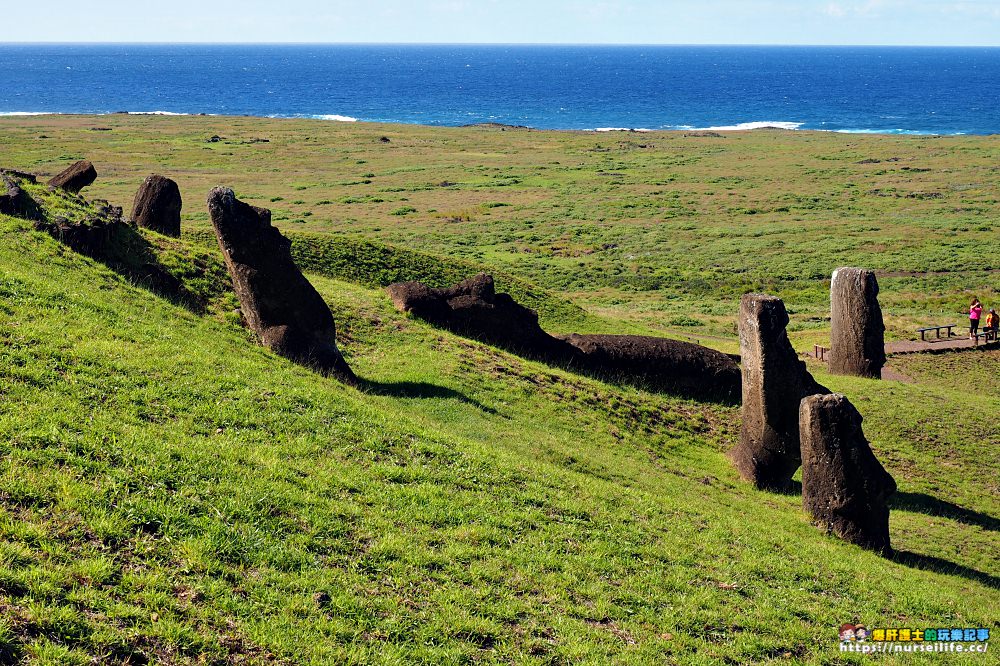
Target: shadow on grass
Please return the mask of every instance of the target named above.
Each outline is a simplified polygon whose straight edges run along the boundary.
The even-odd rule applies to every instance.
[[[356,386],[360,391],[374,395],[397,398],[415,398],[419,399],[434,398],[453,399],[463,403],[471,405],[491,415],[498,415],[497,411],[475,400],[456,390],[442,386],[425,382],[404,381],[400,382],[381,382],[359,378]]]
[[[45,232],[74,251],[98,261],[139,287],[172,301],[196,314],[204,314],[205,304],[161,263],[155,247],[136,229],[121,220],[120,215],[116,215],[113,208],[107,206],[82,223],[70,223],[65,218],[52,221],[39,221],[34,224],[36,230]]]
[[[1000,589],[1000,577],[933,556],[919,554],[907,551],[897,550],[889,559],[895,562],[917,569],[931,571],[942,574],[959,576],[977,582],[994,589]]]
[[[966,524],[975,525],[989,531],[1000,531],[1000,519],[991,516],[986,514],[971,510],[941,499],[922,493],[897,492],[890,500],[890,508],[905,511],[921,513],[928,515],[950,518]]]

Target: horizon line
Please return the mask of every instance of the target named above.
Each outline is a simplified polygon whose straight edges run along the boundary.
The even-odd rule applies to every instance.
[[[9,46],[56,45],[79,46],[364,46],[499,46],[503,47],[522,46],[549,47],[739,47],[836,48],[943,48],[1000,49],[1000,44],[954,44],[864,43],[825,43],[711,42],[693,43],[671,42],[649,43],[613,42],[399,42],[351,41],[167,41],[160,40],[148,41],[68,41],[62,40],[28,41],[0,41],[0,47]]]

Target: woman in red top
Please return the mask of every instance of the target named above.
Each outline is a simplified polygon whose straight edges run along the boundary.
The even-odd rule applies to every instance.
[[[973,298],[970,307],[970,339],[974,338],[978,331],[982,310],[982,306],[978,298]]]

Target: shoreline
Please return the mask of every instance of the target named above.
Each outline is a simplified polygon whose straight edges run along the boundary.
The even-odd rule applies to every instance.
[[[969,131],[944,133],[900,128],[888,129],[849,128],[841,129],[828,129],[805,127],[806,123],[791,121],[751,121],[726,125],[699,127],[688,125],[674,125],[658,128],[611,126],[588,128],[556,127],[539,127],[487,121],[463,124],[434,124],[411,122],[399,120],[371,120],[336,114],[276,115],[221,114],[198,112],[177,112],[161,110],[147,111],[121,111],[86,113],[45,111],[0,111],[0,118],[79,117],[139,116],[180,117],[256,120],[310,120],[351,125],[381,125],[428,128],[491,128],[539,132],[588,133],[640,133],[644,134],[682,132],[736,132],[759,131],[816,132],[828,134],[905,137],[984,137],[999,136],[1000,132],[979,132]]]

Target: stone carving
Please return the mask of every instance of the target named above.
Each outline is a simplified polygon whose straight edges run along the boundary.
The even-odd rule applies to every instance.
[[[857,545],[886,554],[891,553],[888,525],[889,515],[887,500],[896,491],[896,482],[875,457],[862,431],[862,416],[844,395],[836,394],[807,396],[800,404],[803,505],[821,528]]]

